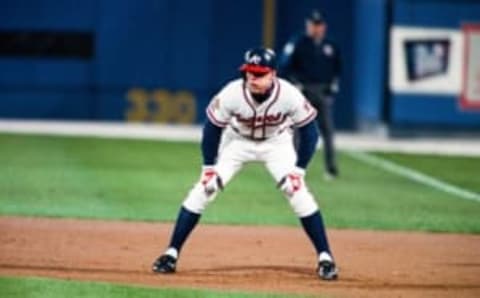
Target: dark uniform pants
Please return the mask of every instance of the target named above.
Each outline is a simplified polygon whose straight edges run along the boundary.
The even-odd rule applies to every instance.
[[[338,170],[336,164],[335,152],[333,140],[334,128],[332,112],[333,97],[327,93],[324,85],[318,84],[304,86],[303,93],[304,95],[317,110],[318,114],[316,120],[317,124],[322,136],[324,151],[324,157],[326,170],[329,174],[336,175],[338,174]]]

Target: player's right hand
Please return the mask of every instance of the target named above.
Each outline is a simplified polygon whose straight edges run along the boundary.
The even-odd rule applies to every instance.
[[[203,166],[202,169],[202,173],[200,181],[204,188],[206,195],[209,196],[218,191],[219,190],[223,190],[223,183],[221,178],[215,170],[213,166]]]

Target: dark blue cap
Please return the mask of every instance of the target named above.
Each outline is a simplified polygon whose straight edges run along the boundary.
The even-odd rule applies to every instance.
[[[307,16],[307,20],[312,22],[316,24],[321,24],[326,23],[325,17],[323,15],[318,9],[315,9],[310,12],[311,13]]]
[[[240,71],[245,72],[249,72],[266,73],[277,69],[277,60],[275,52],[272,49],[262,47],[250,49],[245,53],[244,58],[244,64],[240,67]]]

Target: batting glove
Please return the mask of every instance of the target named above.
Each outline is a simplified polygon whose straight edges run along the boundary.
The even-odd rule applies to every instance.
[[[206,195],[209,196],[219,190],[223,190],[223,183],[221,178],[215,170],[213,166],[203,166],[202,169],[202,173],[200,181],[204,188]]]
[[[292,196],[299,190],[303,187],[304,183],[305,170],[301,168],[297,167],[295,167],[290,173],[283,177],[277,185],[278,188],[282,191],[288,196]]]

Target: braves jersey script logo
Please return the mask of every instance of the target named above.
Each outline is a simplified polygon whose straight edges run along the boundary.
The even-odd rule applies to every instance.
[[[277,112],[279,113],[273,114],[262,115],[247,117],[243,117],[242,115],[238,114],[234,114],[234,115],[239,123],[241,123],[247,127],[251,128],[255,126],[257,125],[255,124],[262,124],[263,122],[268,126],[274,126],[279,125],[283,123],[286,117],[286,116],[281,113],[281,112]]]

